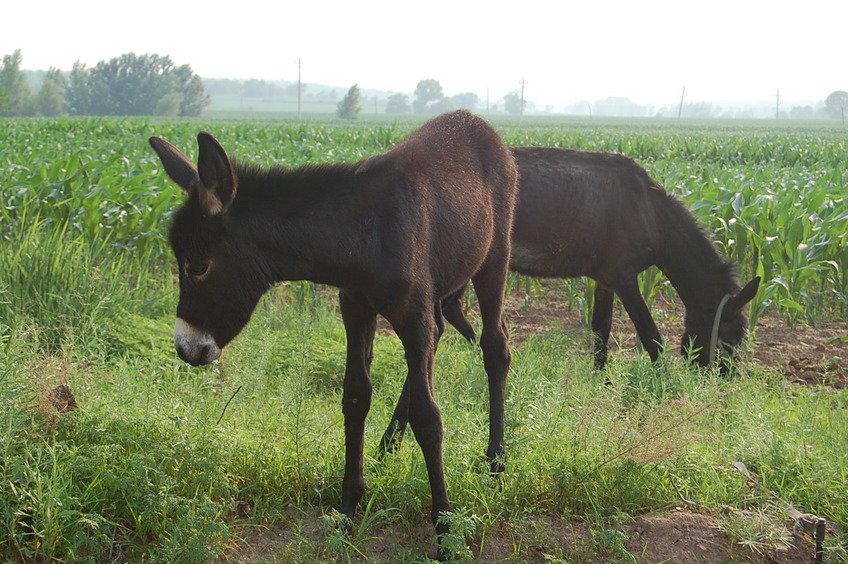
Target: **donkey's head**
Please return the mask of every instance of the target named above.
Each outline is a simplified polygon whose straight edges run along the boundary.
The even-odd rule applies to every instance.
[[[681,351],[685,356],[690,347],[695,353],[694,360],[702,366],[711,366],[718,360],[720,369],[724,372],[728,370],[730,361],[734,359],[738,349],[745,337],[748,323],[745,306],[755,297],[761,278],[755,277],[735,295],[727,294],[713,308],[700,312],[687,310],[684,333],[681,344]]]
[[[175,147],[159,137],[151,137],[149,142],[159,156],[166,174],[188,194],[185,203],[175,214],[170,233],[170,243],[178,264],[180,292],[174,336],[175,346],[181,358],[192,365],[208,364],[220,356],[221,348],[231,341],[246,324],[261,295],[269,288],[271,281],[256,245],[239,235],[238,224],[231,215],[238,187],[238,177],[232,164],[218,142],[209,133],[200,133],[198,137],[199,151],[197,167]]]

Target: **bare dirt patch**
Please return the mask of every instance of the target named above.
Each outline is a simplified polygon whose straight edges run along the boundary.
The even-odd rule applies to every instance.
[[[815,543],[806,534],[794,532],[791,522],[784,523],[782,531],[787,544],[779,548],[757,549],[741,544],[720,526],[721,516],[709,513],[697,513],[684,509],[673,509],[664,512],[639,516],[615,529],[598,531],[581,522],[567,521],[551,515],[529,515],[519,523],[499,522],[488,528],[486,536],[469,539],[468,545],[477,563],[525,562],[529,564],[564,562],[599,564],[628,561],[626,555],[630,555],[640,564],[672,563],[677,564],[714,564],[736,562],[759,564],[812,564],[815,560]],[[242,529],[224,560],[233,563],[274,562],[345,561],[343,554],[330,547],[334,533],[322,524],[322,509],[308,508],[298,512],[299,525],[266,528],[256,527]],[[404,526],[402,532],[396,527],[369,528],[367,539],[354,539],[357,551],[347,550],[352,562],[373,563],[390,563],[410,557],[409,552],[421,551],[414,559],[422,562],[426,556],[434,557],[435,536],[429,523],[422,519],[419,523]],[[303,552],[306,545],[319,548],[321,553],[306,557]],[[515,555],[519,546],[520,556]]]
[[[788,382],[806,385],[824,385],[840,389],[848,387],[848,322],[841,320],[822,321],[813,326],[797,324],[791,327],[783,320],[772,315],[761,319],[753,331],[750,345],[753,359],[772,370],[785,375]],[[512,329],[512,341],[519,343],[530,335],[544,333],[560,321],[564,327],[577,327],[581,325],[581,311],[565,302],[557,301],[554,293],[550,292],[534,298],[530,306],[526,305],[524,293],[511,294],[507,301],[507,313]],[[665,301],[651,308],[668,349],[677,349],[683,330],[684,306],[676,301]],[[612,338],[610,344],[611,355],[623,348],[636,348],[636,336],[633,325],[618,303],[614,311]],[[588,328],[584,328],[588,344]]]

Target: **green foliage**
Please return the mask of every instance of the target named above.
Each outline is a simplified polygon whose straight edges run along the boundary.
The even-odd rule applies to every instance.
[[[740,265],[740,277],[746,280],[758,275],[763,277],[763,285],[751,308],[752,327],[765,312],[779,312],[791,323],[802,321],[809,323],[821,316],[845,316],[848,293],[848,216],[845,212],[844,176],[846,169],[846,144],[841,130],[823,126],[814,128],[742,127],[700,130],[696,127],[672,127],[662,120],[640,122],[644,127],[628,127],[621,121],[596,127],[579,124],[564,130],[527,120],[514,135],[508,128],[504,138],[513,145],[549,145],[621,152],[631,156],[697,215],[721,250]],[[649,300],[665,288],[664,279],[648,272],[642,276],[642,290]]]
[[[842,91],[833,91],[825,100],[825,110],[829,117],[833,119],[838,119],[844,122],[846,112],[848,112],[848,92]]]
[[[434,79],[426,79],[420,81],[417,85],[414,94],[414,100],[412,104],[413,110],[416,114],[436,113],[430,108],[444,98],[442,87],[438,81]]]
[[[19,48],[10,55],[4,55],[0,72],[0,116],[18,116],[31,115],[32,94],[31,89],[21,68],[22,58]]]
[[[153,115],[198,116],[209,103],[201,81],[186,64],[176,68],[168,56],[127,53],[111,60],[99,62],[92,70],[79,63],[75,63],[67,90],[68,105],[72,114],[112,116]]]
[[[514,116],[522,115],[524,110],[526,107],[526,101],[521,97],[517,91],[513,91],[504,96],[504,108],[507,113]]]
[[[360,90],[357,85],[353,85],[349,90],[343,99],[339,103],[337,107],[337,116],[343,119],[353,120],[357,119],[361,110],[360,94]]]
[[[50,69],[46,74],[39,90],[35,98],[36,114],[44,116],[57,116],[65,113],[65,109],[64,90],[66,86],[66,81],[64,75],[57,69]]]
[[[405,114],[411,112],[411,108],[407,94],[398,93],[389,96],[385,111],[386,114]]]

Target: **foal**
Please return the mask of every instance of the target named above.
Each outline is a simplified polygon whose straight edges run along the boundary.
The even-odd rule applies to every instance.
[[[443,327],[440,302],[471,280],[479,298],[482,320],[481,346],[490,384],[490,435],[487,454],[494,468],[503,452],[504,389],[510,358],[502,310],[510,250],[509,234],[516,195],[516,173],[513,158],[495,131],[483,120],[463,110],[433,118],[390,151],[353,164],[312,165],[294,169],[253,167],[233,162],[210,133],[198,134],[199,154],[196,166],[173,145],[156,136],[149,139],[169,177],[187,193],[187,200],[176,213],[170,232],[170,243],[178,264],[180,292],[174,338],[179,357],[194,365],[211,363],[246,324],[261,296],[277,281],[306,280],[340,287],[340,307],[348,341],[342,403],[345,433],[345,464],[340,511],[351,518],[365,488],[363,473],[364,427],[372,396],[370,372],[377,313],[387,318],[403,344],[407,365],[408,419],[426,461],[432,497],[432,518],[439,540],[447,531],[438,516],[451,510],[445,482],[442,449],[443,432],[440,411],[433,394],[434,355]],[[439,558],[448,557],[440,543]]]

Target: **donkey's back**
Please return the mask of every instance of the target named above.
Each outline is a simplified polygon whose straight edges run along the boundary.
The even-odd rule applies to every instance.
[[[437,299],[455,290],[479,271],[484,261],[493,254],[509,257],[509,230],[516,198],[517,174],[512,154],[488,123],[465,110],[440,116],[428,122],[404,141],[389,151],[366,160],[360,165],[363,172],[386,181],[369,184],[385,185],[387,191],[383,194],[381,223],[384,231],[382,239],[397,260],[391,263],[401,266],[413,265],[412,271],[426,263]]]
[[[657,206],[667,199],[667,193],[632,159],[620,154],[545,147],[513,147],[512,151],[520,174],[520,196],[513,231],[511,269],[531,276],[567,278],[582,276],[602,277],[604,267],[626,259],[638,272],[650,265],[650,254],[659,236]]]

